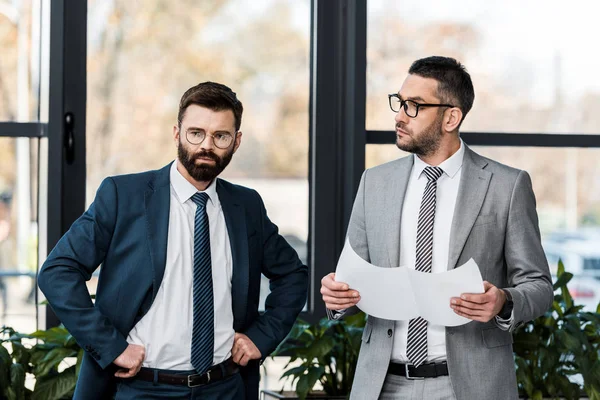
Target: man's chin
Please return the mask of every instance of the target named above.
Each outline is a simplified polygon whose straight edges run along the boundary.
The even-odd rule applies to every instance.
[[[414,147],[412,143],[408,141],[403,139],[402,137],[398,137],[396,142],[396,146],[401,150],[407,152],[414,152]]]

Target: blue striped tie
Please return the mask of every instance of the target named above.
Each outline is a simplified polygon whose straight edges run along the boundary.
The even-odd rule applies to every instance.
[[[194,258],[193,281],[193,323],[191,353],[191,364],[198,373],[203,373],[213,365],[214,341],[214,310],[210,239],[209,222],[206,207],[209,196],[205,193],[196,193],[192,196],[192,200],[197,206],[195,215],[194,232]]]

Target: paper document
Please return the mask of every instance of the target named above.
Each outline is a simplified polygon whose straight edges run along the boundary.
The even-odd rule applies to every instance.
[[[450,306],[450,298],[459,296],[464,293],[484,293],[483,281],[477,264],[471,259],[460,267],[441,273],[426,273],[402,266],[398,268],[385,268],[375,266],[360,258],[354,251],[347,239],[336,269],[336,281],[347,283],[351,289],[357,290],[360,294],[361,298],[357,305],[363,312],[376,317],[391,320],[407,320],[420,316],[431,323],[446,326],[456,326],[466,324],[472,320],[457,315]]]

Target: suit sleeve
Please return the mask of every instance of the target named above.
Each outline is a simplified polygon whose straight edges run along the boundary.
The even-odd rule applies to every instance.
[[[357,193],[355,199],[348,227],[347,234],[350,243],[356,254],[369,263],[370,259],[368,248],[368,244],[366,231],[365,210],[364,197],[365,199],[365,187],[368,170],[365,170],[362,175]],[[360,310],[357,306],[338,311],[326,309],[328,318],[332,320],[338,320],[345,317],[357,314]]]
[[[86,283],[103,260],[109,247],[115,226],[117,214],[117,193],[115,185],[110,177],[102,182],[92,205],[80,218],[75,221],[67,233],[61,238],[44,263],[39,273],[38,284],[57,316],[81,346],[85,350],[97,361],[101,368],[105,368],[124,351],[128,344],[125,339],[114,326],[93,304],[86,286]]]
[[[308,269],[300,260],[296,252],[279,233],[276,225],[271,222],[267,215],[262,199],[257,193],[260,210],[263,238],[263,257],[262,272],[270,281],[270,294],[266,297],[265,312],[256,319],[244,333],[250,338],[260,351],[263,359],[269,355],[289,333],[298,315],[306,304],[308,287]]]
[[[510,292],[513,298],[513,309],[512,320],[508,330],[512,331],[525,322],[539,317],[551,306],[553,299],[553,291],[548,264],[542,247],[536,209],[536,202],[530,177],[525,171],[520,171],[513,189],[508,216],[507,229],[505,239],[505,256],[509,286],[506,290]]]

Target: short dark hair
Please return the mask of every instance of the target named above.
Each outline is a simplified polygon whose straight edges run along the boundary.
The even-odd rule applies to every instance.
[[[235,93],[228,87],[222,84],[213,82],[204,82],[192,87],[185,92],[180,100],[178,116],[178,125],[180,126],[186,111],[189,106],[193,104],[208,108],[214,111],[231,110],[234,115],[236,132],[240,129],[243,110],[243,105],[238,99]]]
[[[432,56],[414,61],[409,70],[409,74],[416,75],[422,77],[435,79],[438,83],[437,95],[443,103],[449,103],[453,104],[461,109],[463,113],[463,120],[472,107],[475,95],[471,78],[465,67],[454,58],[438,56]]]

